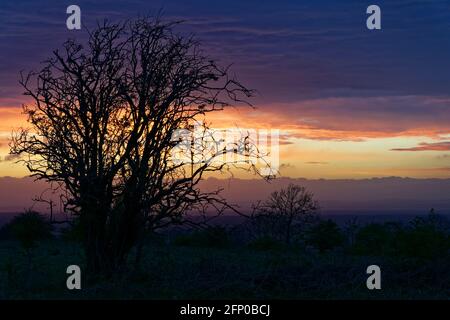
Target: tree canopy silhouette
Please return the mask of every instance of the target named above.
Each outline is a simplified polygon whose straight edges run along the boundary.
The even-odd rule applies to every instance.
[[[272,192],[267,200],[261,204],[255,206],[256,212],[252,217],[257,227],[264,229],[268,229],[269,233],[274,234],[278,234],[284,237],[284,241],[287,245],[291,242],[292,230],[295,225],[300,222],[304,222],[310,218],[314,218],[319,209],[319,204],[314,198],[313,193],[306,190],[306,188],[299,185],[290,184],[285,188]]]
[[[174,32],[174,26],[179,22],[166,22],[158,17],[141,19],[119,24],[104,23],[91,32],[85,44],[71,39],[64,43],[62,50],[56,50],[40,71],[23,75],[21,83],[33,103],[23,107],[31,127],[15,133],[11,145],[11,153],[24,156],[22,160],[34,177],[58,184],[67,191],[66,208],[77,216],[82,227],[88,270],[95,273],[115,271],[124,265],[131,249],[146,229],[178,221],[184,212],[209,204],[217,207],[226,205],[217,192],[203,193],[196,185],[207,171],[225,170],[230,163],[212,161],[225,153],[236,152],[236,142],[206,153],[208,157],[188,166],[185,161],[176,161],[173,151],[179,141],[174,138],[174,133],[181,129],[191,132],[198,119],[211,112],[216,112],[236,103],[242,103],[253,94],[229,74],[228,68],[221,67],[202,52],[198,42],[191,36],[182,36]],[[204,150],[205,146],[192,140],[191,147]],[[206,126],[204,125],[199,141],[206,139]],[[246,162],[247,169],[256,169],[252,162]]]

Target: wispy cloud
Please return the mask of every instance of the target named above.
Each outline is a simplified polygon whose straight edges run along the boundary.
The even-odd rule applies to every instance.
[[[395,148],[390,150],[395,151],[450,151],[450,141],[444,141],[446,142],[429,143],[425,143],[425,142],[421,143],[417,146],[412,147],[400,148]]]
[[[309,162],[305,162],[305,164],[316,165],[327,165],[328,163],[329,162],[317,161],[307,161]]]
[[[382,96],[380,97],[348,97],[313,99],[288,103],[257,105],[257,110],[243,108],[239,110],[232,109],[212,117],[212,121],[224,125],[236,124],[244,122],[246,126],[258,128],[278,128],[288,132],[283,139],[289,141],[295,138],[304,139],[363,142],[369,139],[399,137],[426,137],[440,140],[450,133],[450,104],[448,100],[425,96]]]

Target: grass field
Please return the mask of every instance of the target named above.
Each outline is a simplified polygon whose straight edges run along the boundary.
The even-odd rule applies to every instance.
[[[335,251],[322,254],[310,252],[295,247],[258,250],[244,246],[226,246],[218,248],[211,247],[176,245],[153,241],[146,248],[141,270],[137,272],[126,272],[120,277],[101,281],[93,285],[86,284],[82,277],[82,289],[70,291],[66,287],[66,269],[68,265],[77,264],[83,269],[83,256],[81,248],[76,244],[59,240],[42,242],[33,252],[31,264],[19,244],[13,241],[0,241],[0,299],[267,299],[450,299],[450,259],[446,257],[424,261],[406,259],[369,256],[357,256],[340,251]],[[382,272],[382,290],[367,290],[366,285],[366,267],[372,264],[380,265]]]

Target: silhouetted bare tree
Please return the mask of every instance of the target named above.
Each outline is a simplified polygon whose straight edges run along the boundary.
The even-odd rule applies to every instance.
[[[202,143],[208,138],[208,127],[198,124],[207,113],[219,111],[234,103],[241,103],[253,93],[229,75],[228,68],[220,67],[200,50],[199,45],[192,37],[184,37],[174,33],[173,26],[179,22],[164,22],[159,17],[141,19],[121,24],[105,23],[89,34],[88,42],[83,45],[73,40],[66,41],[61,51],[54,51],[54,55],[41,71],[23,76],[21,83],[35,103],[23,107],[32,128],[15,133],[11,146],[11,154],[29,155],[23,159],[33,177],[63,184],[69,195],[65,206],[79,217],[82,226],[88,269],[94,273],[115,271],[124,265],[130,250],[146,229],[180,220],[183,213],[209,204],[218,208],[227,205],[217,192],[204,193],[196,186],[206,172],[223,170],[232,165],[241,166],[242,162],[214,161],[225,154],[238,152],[239,140],[212,150]],[[189,164],[178,159],[175,151],[181,139],[173,139],[181,128],[191,138],[189,147],[202,155],[202,159]],[[257,170],[253,162],[246,161],[245,168]],[[201,128],[194,139],[191,134],[195,125]],[[245,157],[253,157],[257,154],[246,152]],[[248,140],[243,135],[241,142]]]
[[[262,234],[266,234],[272,236],[277,235],[281,236],[286,244],[291,243],[292,230],[293,226],[298,223],[303,219],[308,219],[314,217],[314,214],[318,212],[319,208],[318,202],[314,200],[313,194],[307,191],[304,187],[298,185],[290,184],[279,191],[274,191],[266,201],[257,205],[253,217],[253,224]]]

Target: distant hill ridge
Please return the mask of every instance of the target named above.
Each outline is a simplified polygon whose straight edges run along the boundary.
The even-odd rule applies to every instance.
[[[222,195],[232,203],[239,205],[244,209],[249,208],[251,203],[259,200],[263,200],[273,191],[292,183],[303,185],[315,194],[324,212],[367,211],[387,212],[428,211],[431,207],[445,214],[450,213],[450,179],[422,179],[387,177],[355,180],[349,179],[319,179],[313,180],[301,178],[280,178],[267,182],[257,179],[226,179],[208,178],[201,183],[200,187],[206,190],[211,190],[223,187]],[[18,212],[30,207],[35,203],[31,200],[42,193],[48,186],[45,182],[35,181],[31,178],[0,177],[0,212],[6,213],[11,212]],[[35,204],[35,208],[39,210],[40,206]]]

